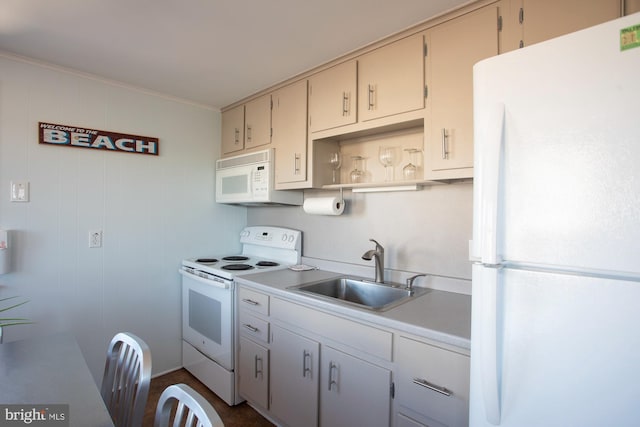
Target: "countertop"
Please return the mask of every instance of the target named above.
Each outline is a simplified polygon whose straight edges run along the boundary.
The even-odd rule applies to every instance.
[[[380,312],[328,302],[286,289],[290,287],[346,275],[324,270],[295,271],[284,269],[261,273],[249,274],[236,277],[236,283],[248,286],[263,291],[328,312],[394,329],[468,350],[470,346],[471,314],[471,296],[469,295],[431,289],[417,298],[386,311]]]

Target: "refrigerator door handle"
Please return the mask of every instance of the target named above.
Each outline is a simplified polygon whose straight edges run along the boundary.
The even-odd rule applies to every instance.
[[[504,123],[505,119],[505,106],[501,103],[496,103],[489,112],[485,129],[483,154],[479,163],[479,171],[480,179],[476,182],[483,186],[479,189],[481,202],[480,211],[480,231],[482,229],[480,253],[480,262],[487,265],[498,265],[501,261],[498,252],[498,242],[499,232],[498,228],[500,195],[500,179],[503,160]]]
[[[501,417],[500,400],[500,382],[498,364],[498,333],[497,290],[500,271],[498,268],[477,267],[481,269],[481,284],[476,288],[481,294],[482,313],[483,313],[480,331],[480,340],[481,376],[482,392],[487,421],[495,425],[499,425]]]

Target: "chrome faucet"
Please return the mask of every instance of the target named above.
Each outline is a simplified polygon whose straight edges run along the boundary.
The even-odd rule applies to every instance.
[[[367,251],[362,255],[362,259],[369,261],[373,258],[375,258],[375,282],[380,283],[384,283],[384,249],[377,241],[373,239],[369,239],[370,241],[375,243],[376,246],[375,249]]]

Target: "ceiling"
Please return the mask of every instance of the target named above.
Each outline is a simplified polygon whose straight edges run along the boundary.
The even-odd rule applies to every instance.
[[[55,0],[1,0],[0,5],[0,50],[68,68],[217,108],[223,107],[252,94],[368,44],[468,2],[468,0]]]

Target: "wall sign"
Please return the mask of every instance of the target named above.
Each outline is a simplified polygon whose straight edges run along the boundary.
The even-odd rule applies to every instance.
[[[39,143],[44,144],[65,146],[124,152],[138,154],[159,155],[159,145],[158,138],[118,133],[100,130],[82,128],[64,125],[43,122],[39,122]]]

